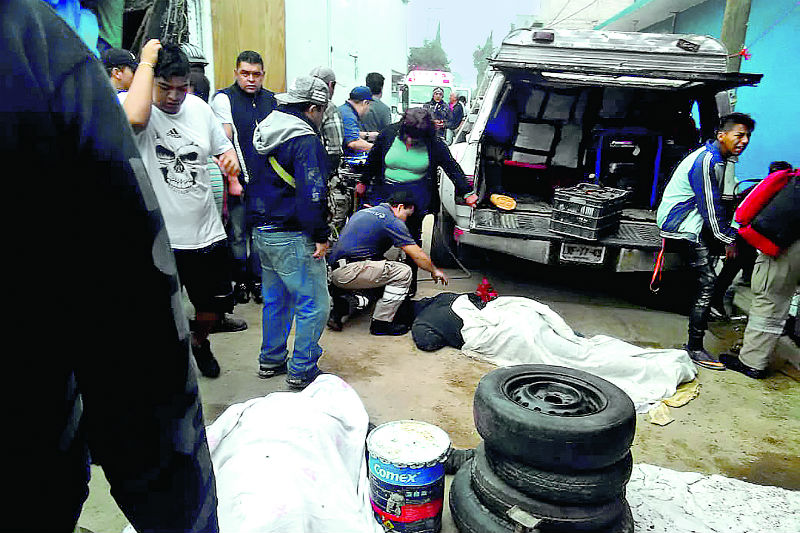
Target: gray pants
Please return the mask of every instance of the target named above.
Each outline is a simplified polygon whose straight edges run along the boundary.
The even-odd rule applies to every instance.
[[[739,360],[755,369],[766,369],[774,349],[783,331],[792,297],[800,281],[800,240],[775,259],[760,252],[756,260],[751,282],[753,297]]]
[[[367,260],[350,263],[332,270],[331,281],[337,287],[347,290],[366,289],[384,287],[382,298],[376,303],[372,318],[376,320],[391,322],[404,299],[412,282],[412,275],[411,268],[406,264],[400,262],[384,260],[378,261]]]

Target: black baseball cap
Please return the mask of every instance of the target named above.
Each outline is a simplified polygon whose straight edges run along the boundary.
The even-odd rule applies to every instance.
[[[129,66],[134,72],[138,66],[135,56],[129,50],[118,48],[112,48],[107,50],[102,54],[102,58],[104,66],[107,70],[117,67]]]

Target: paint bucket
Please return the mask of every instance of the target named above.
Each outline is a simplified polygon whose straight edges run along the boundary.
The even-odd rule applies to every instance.
[[[414,420],[403,420],[383,424],[375,428],[366,439],[369,458],[370,499],[376,519],[388,530],[412,533],[438,533],[441,529],[441,524],[444,493],[444,462],[450,450],[450,439],[446,432],[434,425]]]

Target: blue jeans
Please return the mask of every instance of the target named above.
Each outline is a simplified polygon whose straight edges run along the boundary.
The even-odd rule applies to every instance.
[[[318,343],[328,319],[330,304],[327,282],[327,272],[325,260],[312,257],[316,246],[303,232],[268,232],[256,228],[252,231],[254,247],[261,261],[264,302],[262,316],[262,344],[258,362],[265,367],[277,367],[287,362],[289,378],[312,379],[318,372],[317,362],[323,351]],[[293,355],[288,362],[287,340],[294,319],[296,323]]]
[[[260,267],[258,254],[253,250],[252,236],[246,235],[245,204],[241,196],[228,196],[228,208],[229,218],[227,231],[231,251],[234,260],[233,277],[233,282],[249,284],[258,281],[260,277]]]

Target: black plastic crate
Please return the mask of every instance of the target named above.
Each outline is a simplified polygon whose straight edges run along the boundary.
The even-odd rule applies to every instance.
[[[589,229],[602,229],[614,225],[618,225],[620,218],[620,211],[615,212],[604,216],[598,217],[590,215],[580,214],[569,211],[564,211],[554,208],[551,212],[551,219],[555,221],[562,222],[579,226],[585,227]]]
[[[562,221],[550,219],[549,228],[551,232],[567,236],[575,237],[581,239],[595,241],[602,237],[612,233],[618,229],[619,225],[619,218],[615,217],[606,225],[594,228]]]
[[[553,203],[554,211],[566,213],[571,213],[596,219],[601,219],[609,215],[618,214],[622,209],[629,191],[597,185],[590,183],[582,183],[570,188],[560,188],[555,190]]]

